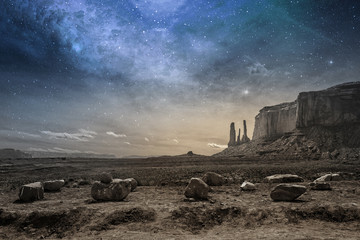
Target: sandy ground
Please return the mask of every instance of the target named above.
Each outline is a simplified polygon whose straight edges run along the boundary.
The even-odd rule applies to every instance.
[[[3,182],[0,200],[0,239],[54,239],[58,238],[69,239],[360,239],[360,181],[356,179],[332,182],[332,191],[314,191],[310,189],[295,202],[273,202],[269,196],[271,190],[276,184],[257,182],[257,191],[245,192],[240,190],[240,184],[235,182],[226,186],[213,187],[208,201],[194,201],[186,199],[183,194],[185,186],[140,186],[123,201],[119,202],[95,202],[90,198],[91,180],[83,181],[84,185],[78,184],[82,181],[76,177],[67,181],[67,185],[59,192],[51,193],[46,193],[43,200],[30,203],[21,203],[17,201],[18,188],[11,189],[12,180],[11,173],[2,172],[2,177],[8,179],[7,184]],[[32,175],[25,179],[34,180],[38,176]],[[301,185],[308,186],[310,181],[306,179]],[[159,172],[149,170],[148,175]]]

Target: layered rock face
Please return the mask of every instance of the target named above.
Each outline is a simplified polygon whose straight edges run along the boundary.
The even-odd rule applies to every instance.
[[[259,113],[255,118],[255,125],[252,139],[267,138],[275,138],[281,136],[285,133],[294,130],[296,126],[297,106],[297,102],[284,103],[273,106],[265,107],[261,109]]]
[[[296,127],[299,128],[304,128],[314,126],[336,126],[349,123],[360,123],[360,81],[355,83],[349,83],[336,86],[323,91],[311,92],[306,92],[300,93],[298,97]]]
[[[360,160],[360,82],[354,82],[339,85],[322,91],[300,93],[296,101],[263,108],[255,118],[255,126],[252,141],[240,145],[235,147],[228,148],[213,156],[247,156],[258,157],[264,159],[316,159],[342,159],[354,161]]]
[[[282,136],[286,133],[294,130],[308,128],[316,126],[328,127],[341,126],[345,124],[356,124],[360,123],[360,82],[353,82],[339,85],[322,91],[306,92],[300,93],[296,101],[263,108],[255,118],[255,126],[253,136],[254,140],[262,138],[269,139],[274,139]]]

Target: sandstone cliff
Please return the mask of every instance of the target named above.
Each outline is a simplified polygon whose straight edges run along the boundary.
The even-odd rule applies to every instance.
[[[356,123],[360,123],[360,82],[356,82],[354,83],[349,83],[343,84],[321,91],[300,93],[298,97],[296,127],[299,128],[304,128],[314,126],[338,126],[343,124]]]
[[[323,158],[355,160],[360,160],[360,82],[353,82],[335,86],[321,91],[308,92],[300,93],[298,97],[294,102],[286,103],[268,107],[264,107],[255,118],[255,126],[252,141],[238,146],[232,146],[214,156],[249,156],[258,157],[266,159],[319,159]]]
[[[276,138],[281,136],[285,133],[294,130],[296,126],[296,121],[297,105],[296,100],[295,102],[285,103],[273,106],[265,107],[261,109],[259,113],[255,118],[255,125],[252,139],[255,140],[255,139],[264,138],[271,139]]]
[[[305,92],[300,93],[296,101],[263,108],[255,118],[255,124],[253,136],[253,140],[262,138],[271,139],[275,139],[282,136],[287,132],[291,132],[295,129],[307,128],[315,126],[338,126],[343,124],[356,123],[360,123],[360,82],[342,84],[322,91]]]

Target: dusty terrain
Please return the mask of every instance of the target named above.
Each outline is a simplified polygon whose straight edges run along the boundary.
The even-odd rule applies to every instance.
[[[192,239],[359,239],[360,225],[360,163],[330,160],[312,161],[269,161],[241,158],[219,158],[198,156],[165,157],[144,159],[48,159],[0,160],[0,239]],[[314,191],[310,189],[295,202],[273,202],[268,195],[275,184],[263,183],[263,177],[278,173],[290,173],[297,174],[306,180],[301,184],[306,186],[317,177],[328,172],[341,172],[344,180],[331,183],[332,191]],[[108,171],[118,178],[134,177],[141,185],[122,202],[94,202],[90,195],[91,182],[97,179],[98,174],[103,171]],[[199,177],[208,171],[214,171],[223,175],[229,179],[225,186],[213,187],[208,201],[195,201],[187,200],[182,193],[190,177]],[[43,200],[30,203],[21,203],[16,200],[20,184],[59,178],[66,179],[66,185],[60,192],[46,193]],[[240,191],[240,185],[244,179],[256,183],[258,189],[253,192]]]

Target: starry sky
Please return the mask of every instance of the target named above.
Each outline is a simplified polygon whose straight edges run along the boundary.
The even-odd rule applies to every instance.
[[[323,89],[340,83],[359,80],[360,72],[360,0],[301,0],[297,1],[269,0],[215,0],[211,1],[163,0],[0,0],[0,148],[9,147],[24,150],[34,150],[46,152],[85,152],[114,154],[119,157],[134,155],[150,156],[167,154],[171,155],[182,154],[191,150],[195,153],[210,155],[222,150],[228,142],[229,124],[234,121],[237,128],[242,126],[242,119],[247,120],[250,138],[252,134],[255,116],[262,107],[294,100],[299,92]]]

